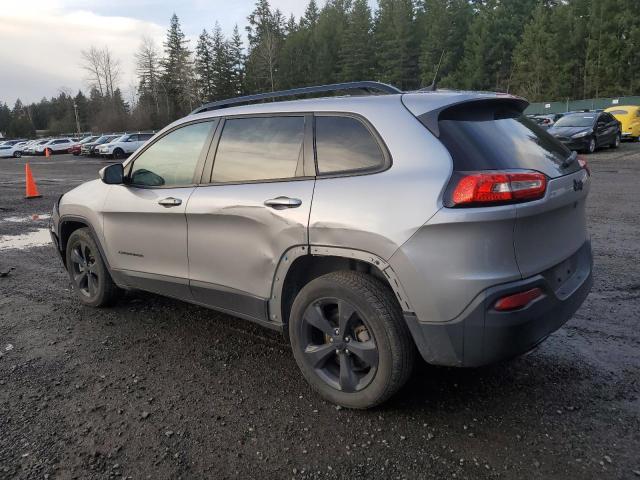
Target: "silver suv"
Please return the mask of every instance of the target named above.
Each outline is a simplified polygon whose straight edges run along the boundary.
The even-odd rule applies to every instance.
[[[407,381],[417,353],[431,365],[478,366],[517,356],[533,348],[567,321],[586,298],[592,283],[592,259],[585,219],[585,203],[591,180],[586,163],[521,114],[527,101],[510,95],[452,91],[402,92],[382,83],[364,82],[271,93],[209,104],[162,130],[123,163],[105,167],[97,178],[63,195],[54,207],[51,232],[80,302],[95,307],[111,304],[122,289],[141,289],[210,307],[282,332],[289,337],[293,354],[305,378],[325,399],[350,408],[367,408],[385,401]],[[238,105],[273,97],[351,89],[375,94]]]

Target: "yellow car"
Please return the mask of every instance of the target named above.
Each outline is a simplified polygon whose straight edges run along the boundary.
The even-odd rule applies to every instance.
[[[626,106],[615,106],[604,110],[612,115],[621,123],[622,139],[635,141],[640,140],[640,106],[634,105],[630,105]]]

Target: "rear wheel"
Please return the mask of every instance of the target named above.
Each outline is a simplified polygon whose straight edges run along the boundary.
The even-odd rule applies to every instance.
[[[96,307],[108,306],[116,301],[119,295],[120,291],[111,278],[97,246],[88,228],[81,228],[73,232],[68,239],[66,251],[67,270],[77,298],[86,305]]]
[[[360,409],[369,408],[384,402],[402,387],[411,374],[415,356],[415,347],[395,297],[388,287],[375,277],[360,272],[344,271],[327,274],[312,281],[303,288],[294,301],[289,322],[289,331],[294,357],[308,383],[324,398],[341,406]]]
[[[611,143],[610,147],[614,149],[619,147],[621,142],[621,138],[620,134],[616,134],[614,141]]]
[[[22,156],[22,152],[21,151],[18,151],[14,152],[13,156],[16,158],[20,158]]]

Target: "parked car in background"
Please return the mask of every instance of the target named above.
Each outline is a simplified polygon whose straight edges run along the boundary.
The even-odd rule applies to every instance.
[[[80,140],[76,143],[75,143],[70,147],[69,152],[76,156],[80,155],[82,146],[88,143],[90,143],[98,139],[100,137],[98,136],[89,136]]]
[[[40,140],[35,140],[28,145],[25,149],[23,153],[27,154],[32,155],[36,154],[36,149],[40,146],[45,144],[50,140],[48,139],[38,139]]]
[[[604,111],[612,115],[621,123],[622,133],[622,140],[640,141],[640,106],[634,105],[630,105],[626,106],[620,106],[610,107]]]
[[[621,123],[609,113],[605,112],[597,112],[584,112],[567,114],[557,121],[553,126],[549,128],[548,132],[570,149],[583,152],[592,153],[598,148],[609,146],[612,148],[618,148],[621,140]]]
[[[554,123],[565,115],[564,113],[557,113],[553,114],[535,115],[529,117],[534,121],[540,126],[544,128],[550,128]]]
[[[295,95],[300,89],[210,103],[163,129],[127,160],[102,168],[100,178],[83,184],[61,196],[54,204],[50,229],[78,302],[98,308],[115,302],[122,288],[145,290],[208,306],[288,334],[294,358],[307,382],[327,400],[350,408],[369,408],[385,401],[409,379],[416,353],[432,364],[475,367],[514,357],[530,350],[562,326],[585,300],[592,283],[592,256],[584,208],[592,179],[581,158],[522,116],[528,102],[507,94],[446,91],[407,93],[377,82],[355,82],[350,88],[380,90],[388,95],[358,95],[234,106],[238,103]],[[350,84],[316,86],[314,92],[344,91]]]
[[[7,142],[0,145],[0,157],[4,158],[9,157],[13,157],[17,158],[21,157],[24,150],[28,142],[26,141],[19,141],[15,142]]]
[[[98,154],[97,148],[101,145],[109,142],[119,137],[121,135],[102,135],[95,140],[91,142],[86,143],[81,146],[81,155],[90,156],[94,156]]]
[[[38,145],[35,150],[36,155],[44,155],[48,150],[49,154],[67,153],[74,142],[74,139],[68,138],[54,138],[43,144]]]
[[[135,133],[131,134],[126,134],[98,147],[98,151],[100,156],[117,159],[121,159],[126,157],[134,152],[154,135],[151,133]]]

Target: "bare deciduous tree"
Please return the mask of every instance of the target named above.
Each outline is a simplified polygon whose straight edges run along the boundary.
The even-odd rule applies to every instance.
[[[104,96],[113,96],[115,91],[118,87],[118,83],[120,76],[120,65],[118,60],[114,58],[113,54],[108,47],[100,49],[92,45],[88,50],[82,50],[82,61],[81,66],[88,74],[88,83],[91,88],[95,88]]]

